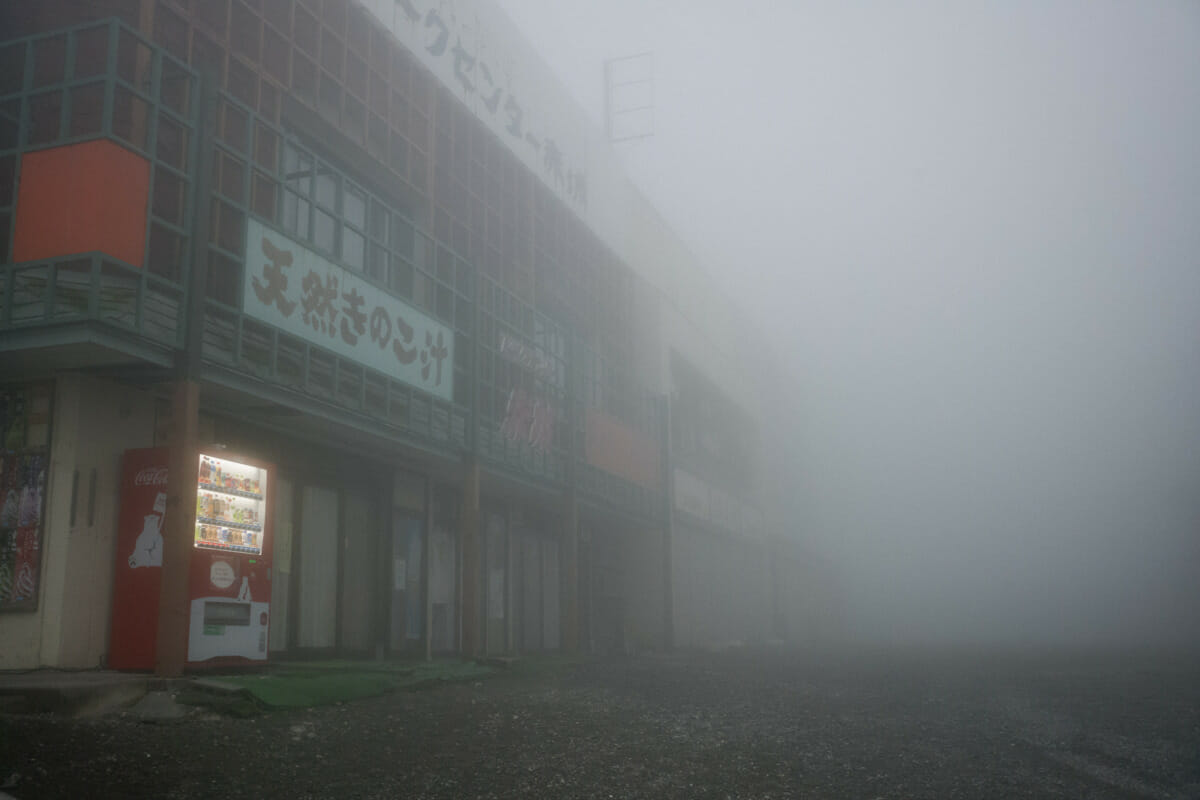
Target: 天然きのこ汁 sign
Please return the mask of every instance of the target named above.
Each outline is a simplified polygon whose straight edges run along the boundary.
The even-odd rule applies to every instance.
[[[452,329],[296,242],[253,219],[247,219],[246,266],[244,273],[244,312],[250,316],[446,400],[453,400],[453,358],[454,336]]]

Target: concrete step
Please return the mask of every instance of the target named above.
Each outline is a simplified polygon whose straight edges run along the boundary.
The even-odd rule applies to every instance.
[[[95,716],[114,709],[132,705],[144,697],[151,688],[161,688],[162,681],[146,674],[133,674],[99,670],[71,671],[45,669],[18,673],[0,673],[0,710],[10,713],[54,713],[72,716]]]

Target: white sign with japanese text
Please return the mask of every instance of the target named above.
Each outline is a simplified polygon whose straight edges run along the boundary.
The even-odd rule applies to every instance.
[[[302,245],[248,217],[243,303],[247,315],[451,402],[453,400],[453,330],[404,302],[390,295],[350,271],[336,265]]]
[[[492,3],[475,0],[360,0],[361,4],[410,51],[552,190],[582,217],[588,209],[587,119],[533,52],[504,13]]]
[[[727,531],[753,537],[762,537],[765,533],[765,522],[760,509],[745,503],[718,487],[713,486],[701,478],[677,466],[674,470],[674,503],[676,510],[683,512],[701,521]]]

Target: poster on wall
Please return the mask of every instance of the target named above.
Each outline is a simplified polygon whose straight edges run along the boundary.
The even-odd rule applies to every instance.
[[[504,439],[519,446],[527,446],[534,452],[544,454],[552,448],[556,417],[556,407],[547,388],[555,384],[556,364],[544,351],[523,342],[501,330],[496,353],[517,369],[513,371],[507,394],[502,397],[503,415],[498,431]]]
[[[48,466],[51,389],[48,384],[0,387],[0,611],[31,611],[37,608],[40,570],[41,536]]]

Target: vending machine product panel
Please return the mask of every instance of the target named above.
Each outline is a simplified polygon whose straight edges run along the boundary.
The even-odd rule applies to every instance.
[[[242,659],[258,661],[267,659],[269,626],[271,470],[268,465],[239,456],[203,451],[199,456],[195,525],[190,584],[190,618],[188,642],[188,662],[194,664]]]

